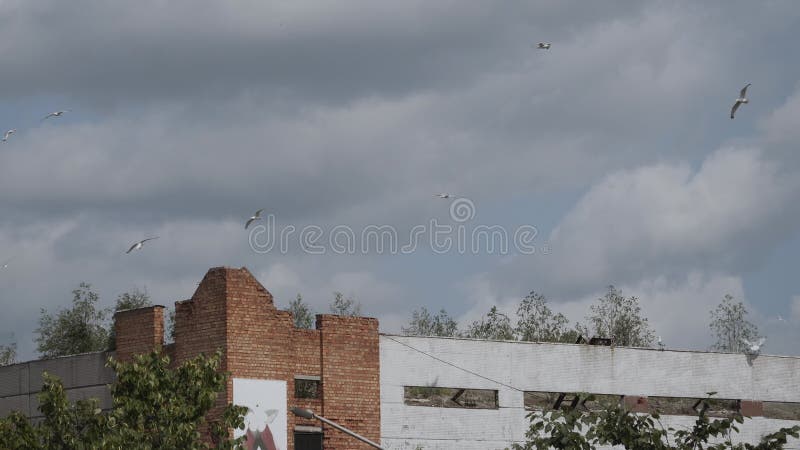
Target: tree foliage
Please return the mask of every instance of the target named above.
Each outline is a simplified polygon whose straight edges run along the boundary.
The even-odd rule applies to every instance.
[[[291,301],[287,309],[287,310],[292,313],[294,327],[308,329],[313,328],[315,321],[315,315],[307,304],[303,302],[302,296],[298,293],[295,300]]]
[[[408,327],[402,327],[403,334],[413,336],[440,336],[450,337],[458,335],[458,326],[456,321],[442,308],[438,313],[432,315],[425,307],[421,307],[420,310],[413,310],[411,321]]]
[[[46,310],[42,308],[35,340],[37,344],[37,350],[43,357],[48,358],[80,353],[106,350],[109,340],[109,332],[105,324],[108,311],[97,307],[99,297],[92,289],[90,284],[80,283],[79,287],[73,291],[72,307],[68,309],[63,309],[54,315],[49,314]]]
[[[568,329],[568,320],[562,313],[555,313],[550,309],[544,296],[533,291],[520,302],[517,311],[517,324],[514,330],[517,338],[522,341],[551,342],[574,342],[577,337],[575,331]]]
[[[149,295],[146,289],[142,290],[135,288],[133,290],[119,295],[117,298],[114,310],[118,311],[141,308],[143,307],[152,306],[152,303]]]
[[[359,316],[361,307],[359,303],[355,301],[352,297],[345,298],[341,292],[334,292],[334,299],[330,305],[330,310],[332,314],[342,316]]]
[[[617,346],[647,347],[652,345],[655,335],[653,330],[649,327],[648,319],[642,316],[638,298],[633,296],[627,298],[623,296],[621,291],[610,285],[606,294],[597,300],[597,303],[591,306],[591,314],[587,318],[590,327],[581,329],[584,333],[612,339]]]
[[[218,394],[226,389],[228,375],[219,371],[221,356],[220,352],[211,357],[199,356],[172,369],[168,357],[155,353],[137,356],[132,362],[122,363],[110,360],[108,364],[117,371],[117,378],[111,389],[113,404],[111,411],[101,411],[94,399],[69,402],[61,382],[55,377],[45,374],[43,387],[38,397],[43,420],[33,425],[18,412],[0,420],[0,448],[51,449],[181,449],[194,450],[209,449],[230,450],[242,442],[242,438],[231,440],[228,431],[233,428],[243,429],[246,408],[232,405],[225,407],[219,420],[207,424],[205,416],[215,405]],[[213,444],[207,443],[201,432],[206,427],[209,431]]]
[[[7,345],[0,345],[0,366],[3,366],[13,364],[16,362],[16,343],[12,343]]]
[[[153,305],[146,290],[135,288],[118,296],[114,308],[99,308],[99,297],[90,284],[83,282],[73,292],[72,308],[59,310],[54,316],[42,308],[36,335],[37,350],[43,358],[48,358],[95,351],[113,350],[116,346],[113,325],[109,319],[112,312],[145,307]],[[174,334],[174,322],[169,320],[167,324],[169,336]]]
[[[744,351],[746,347],[744,340],[755,341],[760,337],[756,326],[747,320],[747,311],[744,305],[741,301],[735,302],[731,295],[725,295],[722,302],[713,310],[710,312],[711,320],[710,326],[712,333],[716,339],[716,343],[712,346],[713,350],[736,352]]]
[[[799,438],[800,426],[782,428],[763,437],[758,444],[737,443],[733,440],[745,418],[739,415],[729,418],[710,420],[703,408],[692,427],[677,429],[663,427],[658,414],[635,414],[618,404],[605,404],[602,409],[595,411],[565,408],[559,411],[533,412],[527,416],[531,422],[524,443],[511,445],[511,450],[548,450],[553,449],[576,450],[593,450],[599,447],[610,447],[640,450],[694,450],[698,449],[771,450],[782,450],[790,437]]]
[[[514,340],[515,338],[513,329],[509,317],[498,310],[496,306],[492,306],[486,316],[480,320],[472,323],[463,334],[464,337],[481,339],[500,340]]]

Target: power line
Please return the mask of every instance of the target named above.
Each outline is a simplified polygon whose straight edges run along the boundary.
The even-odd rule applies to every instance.
[[[519,392],[526,392],[523,390],[488,377],[445,360],[400,341],[388,335],[383,336],[395,342],[440,362],[465,372],[483,379],[497,384]]]

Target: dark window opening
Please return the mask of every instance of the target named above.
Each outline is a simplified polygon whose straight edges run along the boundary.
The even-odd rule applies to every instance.
[[[796,421],[800,420],[800,403],[786,402],[762,402],[763,410],[763,416],[769,418],[788,420],[792,420]]]
[[[404,389],[404,404],[414,406],[423,406],[453,408],[480,409],[495,409],[499,408],[498,397],[498,390],[455,388],[429,387],[407,386]]]
[[[320,398],[320,381],[319,377],[313,376],[295,376],[295,398],[311,398],[313,399]]]
[[[618,404],[623,396],[612,394],[585,394],[569,393],[528,391],[524,393],[524,406],[526,410],[532,410],[543,411],[566,408],[571,410],[576,408],[588,411],[599,411],[604,409],[610,405]]]
[[[697,399],[695,398],[671,397],[648,397],[648,403],[651,411],[663,415],[679,415],[696,416],[704,411],[708,417],[732,417],[740,411],[739,400],[708,398]]]
[[[320,432],[306,432],[294,431],[294,450],[323,450],[323,434]]]

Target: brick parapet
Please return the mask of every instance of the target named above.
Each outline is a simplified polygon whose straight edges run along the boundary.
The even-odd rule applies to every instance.
[[[246,268],[237,269],[220,267],[208,270],[191,299],[175,303],[175,342],[166,348],[177,364],[201,354],[211,354],[220,348],[224,355],[221,369],[229,372],[232,378],[285,380],[287,388],[287,433],[289,448],[294,446],[294,430],[297,425],[320,426],[318,422],[297,418],[289,411],[296,406],[310,409],[376,441],[380,439],[379,344],[377,319],[370,318],[318,315],[316,329],[295,329],[291,313],[276,309],[273,297]],[[147,326],[131,328],[118,347],[124,355],[146,347],[146,343],[154,340]],[[312,399],[295,397],[295,376],[320,377],[320,396]],[[324,428],[325,448],[331,450],[361,448],[357,442],[335,430]],[[232,379],[208,417],[212,421],[233,398]],[[153,323],[153,328],[160,328],[159,349],[163,338],[163,307],[161,314],[144,315]],[[122,316],[122,324],[132,323]],[[157,325],[156,315],[162,319]]]
[[[160,351],[163,345],[164,333],[164,306],[156,305],[142,308],[119,311],[114,314],[114,326],[116,346],[116,358],[121,361],[126,361],[136,354],[148,353],[155,350]]]

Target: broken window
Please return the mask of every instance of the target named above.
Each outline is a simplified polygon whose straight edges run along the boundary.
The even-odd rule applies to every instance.
[[[318,376],[297,375],[295,378],[295,398],[311,398],[313,399],[320,398],[320,377]]]
[[[679,415],[696,416],[705,411],[706,415],[710,417],[731,417],[739,412],[739,401],[728,399],[704,398],[699,399],[682,397],[656,397],[652,396],[648,398],[648,403],[651,411],[663,415]]]
[[[656,397],[650,396],[648,399],[648,404],[652,412],[662,415],[697,415],[697,411],[693,409],[698,399],[675,397]]]
[[[739,400],[723,399],[709,398],[711,399],[705,399],[699,400],[706,405],[706,414],[710,417],[720,417],[729,418],[739,413],[740,409],[740,404]]]
[[[763,416],[769,418],[788,420],[792,420],[796,421],[800,420],[800,403],[788,402],[771,402],[767,401],[762,403],[763,409]]]
[[[483,409],[495,409],[499,408],[498,397],[498,390],[476,389],[432,387],[406,386],[404,389],[404,404],[414,406],[426,406],[452,408]]]
[[[526,410],[531,410],[544,411],[553,409],[554,406],[561,393],[549,392],[538,392],[532,391],[530,392],[524,392],[524,406]]]
[[[610,405],[618,404],[621,398],[621,395],[609,394],[586,394],[570,393],[548,392],[529,391],[524,393],[524,406],[526,410],[535,410],[542,411],[567,408],[572,409],[577,408],[589,411],[599,411]]]

